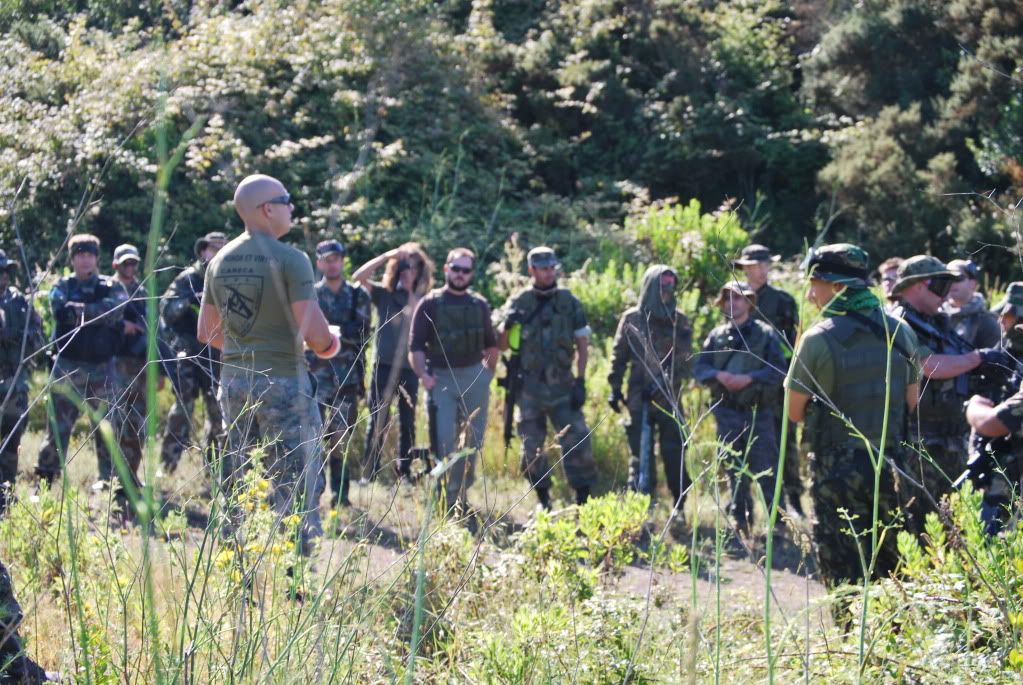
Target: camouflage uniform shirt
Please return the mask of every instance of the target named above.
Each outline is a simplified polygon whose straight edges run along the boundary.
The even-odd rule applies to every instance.
[[[370,330],[370,297],[361,287],[344,283],[336,293],[329,288],[323,279],[314,286],[319,305],[329,324],[338,326],[341,330],[342,346],[337,356],[329,360],[320,359],[310,351],[305,352],[310,369],[317,382],[317,395],[321,401],[330,401],[338,390],[362,396],[364,387],[365,357]]]

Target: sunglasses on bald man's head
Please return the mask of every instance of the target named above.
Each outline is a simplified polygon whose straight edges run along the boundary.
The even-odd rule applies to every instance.
[[[473,267],[466,267],[450,264],[449,269],[455,273],[466,275],[470,274],[474,271]]]
[[[285,194],[280,196],[273,198],[265,202],[264,204],[291,205],[290,194]]]

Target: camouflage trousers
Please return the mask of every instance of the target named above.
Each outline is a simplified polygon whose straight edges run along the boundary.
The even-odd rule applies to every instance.
[[[262,467],[271,484],[270,502],[273,509],[282,517],[297,514],[301,517],[300,530],[303,553],[310,553],[314,539],[323,534],[318,502],[323,489],[322,423],[309,375],[302,374],[290,377],[254,376],[238,376],[222,380],[218,395],[227,430],[227,444],[220,458],[219,469],[222,495],[228,498],[225,509],[236,523],[242,516],[235,498],[243,476],[250,466],[252,449],[260,447],[266,454]]]
[[[45,672],[25,654],[17,631],[23,617],[21,608],[14,595],[10,576],[5,566],[0,562],[0,683],[25,684],[33,684],[44,682]]]
[[[632,490],[639,491],[644,404],[646,409],[647,421],[649,426],[651,451],[648,469],[649,493],[654,492],[656,487],[656,465],[653,452],[655,445],[659,442],[661,460],[664,465],[665,477],[675,504],[681,504],[689,487],[691,482],[684,458],[686,425],[682,416],[676,417],[663,411],[652,403],[630,395],[628,405],[630,421],[626,428],[626,433],[631,454],[628,485]]]
[[[719,440],[728,451],[725,460],[731,484],[732,494],[730,513],[741,528],[748,529],[753,517],[752,479],[756,479],[767,506],[773,499],[775,487],[775,478],[778,450],[775,415],[769,410],[738,409],[718,404],[713,410]]]
[[[332,496],[332,506],[349,503],[350,478],[353,467],[353,456],[355,452],[353,440],[355,427],[358,416],[358,388],[332,388],[321,383],[317,385],[316,393],[324,428],[324,439],[327,467]]]
[[[177,468],[183,451],[189,447],[192,430],[192,418],[196,399],[202,396],[205,409],[204,442],[204,453],[207,465],[213,462],[213,452],[223,443],[223,419],[217,397],[217,381],[207,359],[204,365],[198,358],[178,360],[173,370],[175,376],[172,383],[175,393],[175,401],[167,417],[161,448],[161,462],[170,473]]]
[[[903,508],[907,517],[907,529],[919,535],[923,532],[926,514],[937,511],[936,504],[940,502],[941,498],[952,490],[952,484],[965,468],[968,460],[968,436],[948,436],[943,439],[925,439],[923,446],[916,446],[920,449],[906,450],[899,464],[909,477],[919,485],[903,482],[901,495]]]
[[[28,392],[16,390],[10,394],[0,416],[0,516],[5,511],[10,500],[16,479],[18,467],[20,441],[26,425],[28,406]],[[0,395],[0,402],[3,402],[6,392]]]
[[[114,399],[111,412],[117,419],[119,447],[132,474],[138,475],[138,470],[142,460],[146,436],[146,361],[123,357],[118,357],[113,361],[119,393]],[[100,466],[100,477],[104,478],[104,466]]]
[[[52,483],[60,476],[67,461],[75,455],[68,454],[68,446],[74,425],[80,415],[79,402],[84,402],[102,415],[107,415],[111,399],[117,395],[116,377],[112,362],[94,363],[78,362],[60,358],[55,362],[51,375],[52,386],[53,420],[47,422],[47,432],[40,450],[36,472],[40,477]],[[108,480],[113,471],[111,455],[100,431],[93,426],[92,431],[94,437],[101,480]],[[116,414],[110,413],[109,417],[116,435],[119,429]]]
[[[810,461],[812,481],[811,492],[814,509],[814,537],[821,580],[829,589],[843,583],[862,583],[865,568],[870,565],[875,472],[870,458],[864,449],[810,453]],[[884,526],[898,524],[899,503],[891,467],[883,464],[881,471],[878,506],[879,540],[873,578],[887,577],[897,567],[898,555],[896,540],[898,528],[891,528],[880,535]]]
[[[434,412],[431,428],[434,432],[436,455],[438,459],[448,459],[461,448],[467,448],[471,450],[464,458],[452,464],[444,476],[444,487],[447,507],[466,499],[466,493],[475,480],[475,464],[482,445],[486,428],[490,383],[493,376],[492,372],[480,363],[467,367],[446,368],[435,370],[436,383],[429,395],[430,411]]]
[[[588,427],[581,410],[572,409],[570,405],[570,386],[566,386],[563,392],[550,393],[550,386],[541,386],[538,393],[530,392],[527,384],[517,404],[517,431],[522,444],[521,470],[532,486],[541,489],[550,487],[550,469],[545,450],[547,431],[547,420],[551,423],[558,440],[567,479],[570,486],[576,489],[593,487],[597,479],[596,463],[593,456]]]

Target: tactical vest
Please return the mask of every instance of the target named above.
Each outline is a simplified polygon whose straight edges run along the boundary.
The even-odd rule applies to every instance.
[[[434,336],[431,346],[431,357],[436,359],[453,358],[468,358],[481,353],[485,347],[485,332],[483,314],[483,309],[473,295],[457,298],[457,302],[438,296],[435,315]]]
[[[176,295],[183,297],[188,301],[188,309],[180,314],[170,327],[175,334],[195,338],[198,321],[198,308],[200,304],[200,298],[203,292],[205,277],[205,264],[197,264],[188,268],[177,277],[173,283],[172,290]]]
[[[916,414],[921,438],[957,436],[962,436],[969,433],[962,404],[970,395],[970,374],[964,373],[954,378],[945,380],[925,379]],[[941,330],[926,320],[914,310],[903,307],[898,310],[902,318],[913,328],[921,342],[938,354],[947,355],[961,355],[972,351],[972,347],[952,331]]]
[[[573,324],[574,298],[568,290],[559,289],[545,301],[531,290],[524,292],[517,300],[515,308],[524,318],[520,336],[520,354],[523,372],[529,374],[557,372],[570,373],[575,351],[575,340]]]
[[[68,360],[90,363],[99,363],[109,361],[114,355],[121,341],[121,329],[112,327],[101,318],[83,327],[70,324],[66,318],[58,317],[54,330],[54,340],[58,340],[61,357]],[[82,289],[79,281],[73,276],[67,276],[56,285],[68,293],[68,302],[80,302],[88,305],[96,303],[111,296],[115,285],[105,277],[100,276],[95,287],[90,294]]]
[[[818,454],[846,449],[866,450],[863,440],[848,427],[847,420],[876,447],[880,446],[884,426],[886,393],[890,393],[889,414],[886,438],[887,448],[895,448],[905,437],[905,393],[912,361],[906,359],[894,346],[891,351],[891,384],[885,387],[889,352],[887,343],[865,325],[846,316],[835,316],[819,324],[828,327],[828,333],[824,337],[834,364],[835,386],[823,402],[815,402],[809,434],[810,443]],[[832,404],[842,418],[836,416]],[[897,322],[888,322],[893,329]]]
[[[715,351],[714,358],[714,368],[736,374],[748,374],[764,367],[771,339],[770,334],[759,325],[760,321],[753,320],[749,326],[740,326],[742,335],[740,336],[735,326],[729,325],[719,332],[718,339],[721,350]],[[755,382],[737,392],[728,392],[717,382],[710,385],[713,401],[720,401],[727,405],[737,405],[742,408],[752,409],[769,399],[773,400],[774,389]]]
[[[4,324],[4,329],[0,346],[0,380],[8,380],[13,378],[21,362],[24,333],[26,328],[29,324],[29,304],[25,297],[14,287],[9,287],[7,291],[0,296],[0,306],[3,310]],[[25,353],[34,353],[32,335],[26,341],[28,346]]]
[[[146,292],[136,280],[128,294],[130,299],[124,308],[124,319],[145,329],[147,328],[146,300]],[[138,360],[146,360],[148,349],[147,337],[145,333],[132,336],[124,335],[117,353],[118,357],[128,357]]]

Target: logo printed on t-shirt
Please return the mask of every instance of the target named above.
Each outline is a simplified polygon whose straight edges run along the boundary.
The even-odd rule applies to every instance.
[[[251,275],[245,276],[233,275],[216,278],[218,289],[222,289],[225,297],[223,317],[229,331],[238,336],[246,336],[252,328],[258,315],[262,299],[264,284],[263,276]]]

